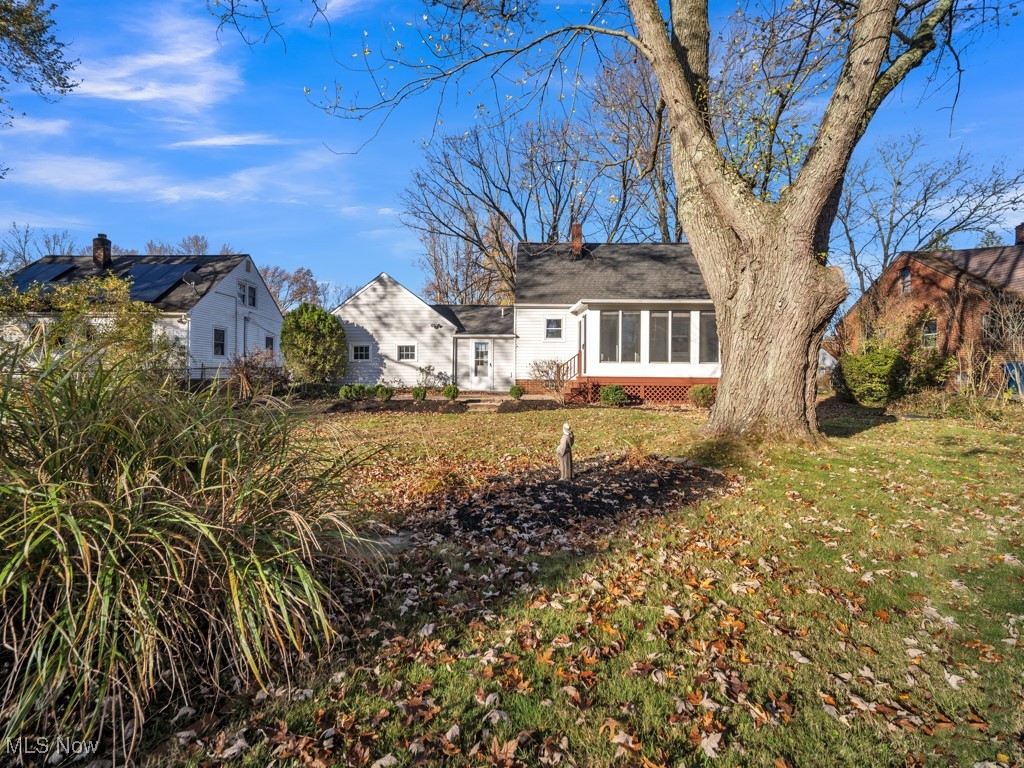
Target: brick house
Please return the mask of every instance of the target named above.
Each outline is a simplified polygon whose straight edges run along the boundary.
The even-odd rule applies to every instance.
[[[901,253],[882,273],[839,322],[834,342],[838,352],[859,350],[868,335],[884,338],[903,333],[909,325],[919,328],[922,346],[932,347],[942,354],[957,357],[962,371],[975,370],[984,363],[996,372],[995,365],[1006,362],[1018,362],[1024,353],[1022,346],[1024,295],[1024,223],[1015,227],[1015,245],[942,251],[918,251]]]

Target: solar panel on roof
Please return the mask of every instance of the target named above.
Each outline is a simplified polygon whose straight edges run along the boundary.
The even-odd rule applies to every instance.
[[[15,288],[20,291],[28,290],[33,283],[45,284],[61,276],[73,268],[74,264],[49,262],[38,262],[27,267],[14,276],[13,281]]]
[[[185,273],[194,269],[194,265],[188,264],[136,264],[131,267],[128,275],[132,280],[130,295],[131,300],[150,302],[155,301],[174,287],[181,279]]]

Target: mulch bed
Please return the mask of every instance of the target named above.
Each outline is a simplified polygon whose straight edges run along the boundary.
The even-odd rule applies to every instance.
[[[719,471],[702,467],[687,461],[650,458],[637,462],[625,457],[603,456],[577,463],[574,481],[560,481],[552,469],[524,471],[493,478],[484,490],[468,489],[427,496],[408,510],[404,528],[423,538],[455,540],[471,551],[473,546],[493,547],[495,542],[507,539],[515,540],[518,553],[526,550],[575,549],[626,522],[631,526],[645,518],[662,515],[714,495],[732,491],[736,480]]]
[[[470,403],[478,402],[478,399],[471,398],[463,400],[449,401],[445,399],[429,399],[422,401],[416,401],[409,399],[394,399],[387,401],[372,399],[353,401],[337,401],[325,408],[325,413],[383,412],[406,413],[431,413],[454,414],[467,413]],[[554,400],[540,399],[519,400],[502,400],[498,405],[497,413],[512,413],[555,410],[569,408],[582,407],[577,405],[561,405]]]

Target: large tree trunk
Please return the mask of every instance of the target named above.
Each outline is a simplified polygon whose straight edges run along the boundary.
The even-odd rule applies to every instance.
[[[829,320],[848,293],[841,270],[820,265],[813,243],[815,227],[778,216],[766,222],[752,210],[748,220],[753,233],[741,236],[712,219],[708,210],[692,211],[688,232],[715,306],[720,341],[722,374],[707,430],[713,434],[744,435],[815,442],[819,437],[815,407],[818,351]]]
[[[739,255],[747,267],[739,270],[733,285],[708,285],[715,300],[721,351],[722,372],[716,402],[706,429],[713,434],[755,435],[770,438],[797,439],[812,442],[818,438],[816,411],[816,379],[820,344],[829,319],[848,293],[840,270],[817,265],[810,247],[798,248],[786,244],[785,232],[777,232],[775,237],[750,243],[751,252]]]

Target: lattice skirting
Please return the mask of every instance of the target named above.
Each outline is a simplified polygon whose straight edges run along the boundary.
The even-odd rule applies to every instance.
[[[607,381],[590,381],[576,382],[570,386],[567,400],[578,402],[599,402],[599,393],[602,386],[619,383],[623,388],[632,403],[663,404],[684,404],[689,402],[689,393],[692,388],[703,382],[696,382],[692,384],[672,383],[660,383],[655,380],[648,383],[622,383],[609,380]]]

